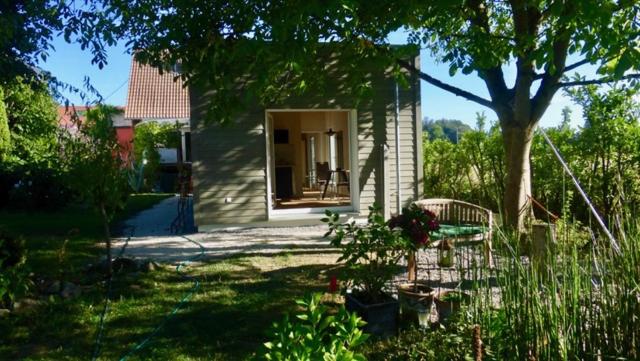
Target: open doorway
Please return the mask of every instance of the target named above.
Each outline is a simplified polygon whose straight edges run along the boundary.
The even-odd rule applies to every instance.
[[[351,142],[348,111],[269,111],[267,115],[269,131],[268,139],[270,151],[270,164],[271,204],[273,210],[316,210],[321,211],[327,208],[346,207],[352,205],[351,174]]]

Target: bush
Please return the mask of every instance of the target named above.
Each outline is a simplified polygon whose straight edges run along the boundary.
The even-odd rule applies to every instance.
[[[11,308],[16,298],[21,297],[27,293],[31,284],[25,267],[26,255],[25,240],[12,237],[0,231],[0,308]]]
[[[24,210],[56,210],[62,208],[67,205],[73,196],[73,192],[66,184],[65,178],[62,171],[51,168],[45,168],[35,164],[28,165],[10,167],[6,165],[0,169],[0,208],[6,208]]]
[[[332,236],[331,244],[339,249],[342,254],[337,262],[344,261],[348,279],[352,282],[353,288],[362,301],[374,303],[384,300],[388,297],[384,292],[385,285],[392,279],[397,270],[398,261],[405,255],[405,242],[399,229],[392,229],[385,220],[380,208],[375,205],[370,207],[366,225],[359,225],[353,220],[349,223],[342,223],[338,214],[329,210],[325,211],[326,217],[321,220],[328,224],[329,230],[324,237]]]
[[[320,303],[321,294],[314,294],[306,300],[297,300],[296,303],[304,309],[296,316],[296,320],[290,320],[288,314],[280,324],[274,323],[271,341],[264,344],[265,349],[260,359],[273,360],[339,360],[343,361],[356,360],[365,360],[364,356],[353,351],[369,337],[358,328],[365,323],[354,314],[350,314],[342,306],[335,315],[330,315],[326,307]]]

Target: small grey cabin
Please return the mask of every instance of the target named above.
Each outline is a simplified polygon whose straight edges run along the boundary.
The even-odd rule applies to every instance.
[[[416,77],[409,77],[409,87],[398,86],[390,72],[371,72],[372,95],[357,102],[338,80],[320,93],[293,97],[281,103],[265,107],[256,105],[245,110],[228,124],[205,123],[208,92],[189,88],[192,174],[195,224],[202,230],[221,226],[255,224],[269,225],[304,224],[319,220],[326,208],[355,216],[367,215],[369,206],[378,203],[387,214],[399,212],[399,208],[419,198],[422,193],[422,129],[420,107],[420,82]],[[419,68],[419,59],[416,55],[411,61]]]

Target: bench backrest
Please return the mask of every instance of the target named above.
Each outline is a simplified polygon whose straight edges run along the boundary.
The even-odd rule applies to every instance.
[[[433,199],[427,199],[419,200],[414,203],[424,209],[430,210],[435,213],[438,221],[445,224],[480,224],[492,228],[493,215],[491,211],[474,204],[469,203],[462,201],[450,199]]]

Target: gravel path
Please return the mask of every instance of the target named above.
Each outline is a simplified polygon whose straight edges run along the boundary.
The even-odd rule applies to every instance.
[[[116,239],[114,246],[118,248],[125,246],[125,255],[130,257],[152,259],[159,261],[174,262],[191,258],[203,252],[206,259],[219,259],[241,254],[272,254],[285,252],[295,255],[329,255],[336,256],[336,249],[330,246],[329,240],[322,237],[327,230],[326,225],[321,225],[294,227],[269,227],[222,229],[210,232],[195,233],[177,236],[169,234],[169,226],[177,213],[177,196],[163,201],[150,209],[140,213],[125,223],[125,230],[133,231],[133,237]],[[437,265],[438,259],[438,250],[432,247],[418,252],[418,279],[426,282],[433,288],[452,288],[471,289],[473,279],[489,280],[493,293],[498,294],[492,275],[473,273],[483,261],[482,245],[476,244],[456,246],[456,268],[442,268]],[[406,281],[406,273],[395,276],[394,285]],[[187,224],[192,224],[192,213],[189,205],[187,212]],[[191,241],[197,241],[201,246]]]
[[[196,241],[202,245],[204,253],[207,258],[222,258],[240,254],[263,254],[286,252],[297,253],[318,253],[336,251],[329,245],[329,240],[321,238],[326,230],[326,226],[310,226],[306,227],[289,227],[255,228],[220,230],[213,232],[174,236],[131,237],[127,243],[124,255],[141,258],[150,258],[161,261],[172,261],[190,258],[199,254],[202,250],[198,245],[190,241]],[[119,247],[125,244],[125,239],[119,239],[114,246]]]

